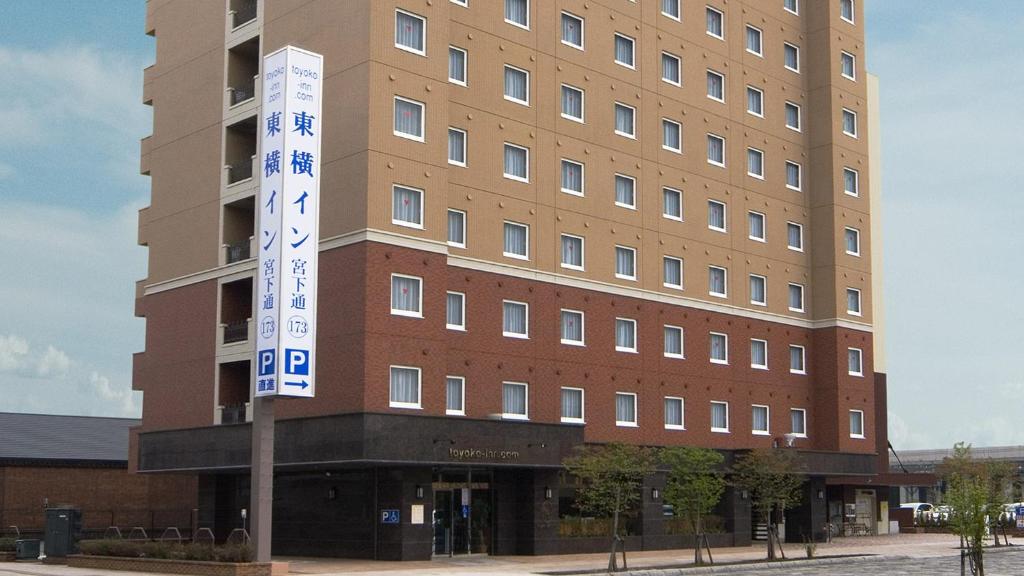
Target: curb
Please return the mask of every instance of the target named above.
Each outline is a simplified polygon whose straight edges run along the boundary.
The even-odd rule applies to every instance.
[[[884,556],[872,555],[868,556],[827,557],[815,559],[774,562],[760,562],[738,565],[673,568],[649,568],[616,572],[599,572],[603,576],[681,576],[715,574],[738,574],[768,570],[782,571],[800,567],[862,563],[883,563],[891,561],[907,560],[912,557],[903,555],[895,556]]]

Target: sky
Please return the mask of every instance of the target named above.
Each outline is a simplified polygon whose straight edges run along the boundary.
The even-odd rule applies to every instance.
[[[1024,211],[1018,146],[1024,133],[1024,110],[1019,106],[1020,64],[1024,57],[1024,1],[873,0],[866,4],[867,67],[881,79],[884,248],[890,439],[897,450],[949,446],[961,440],[981,445],[1024,444],[1024,426],[1016,403],[1024,404],[1024,307],[1016,293],[1024,286],[1024,232],[1016,221]],[[146,249],[137,246],[137,210],[149,203],[149,178],[139,175],[139,139],[151,133],[152,111],[141,103],[142,69],[154,61],[154,40],[144,34],[145,1],[123,0],[83,3],[79,0],[0,0],[0,185],[0,411],[139,417],[142,397],[130,389],[132,354],[144,349],[144,321],[133,316],[135,281],[146,276]]]

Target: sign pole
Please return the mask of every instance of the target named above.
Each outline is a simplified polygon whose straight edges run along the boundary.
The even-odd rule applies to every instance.
[[[251,532],[250,536],[254,549],[254,561],[259,562],[271,562],[271,534],[273,505],[272,500],[273,493],[274,437],[274,397],[256,397],[253,404],[253,409],[251,459],[252,464],[250,494]]]

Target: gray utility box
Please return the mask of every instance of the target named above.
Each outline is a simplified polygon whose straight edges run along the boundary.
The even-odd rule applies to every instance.
[[[38,559],[40,551],[40,540],[34,539],[28,539],[20,540],[21,539],[15,541],[15,552],[17,560],[34,560]]]
[[[81,511],[76,508],[48,508],[46,512],[46,521],[44,541],[45,545],[45,552],[48,557],[65,557],[69,554],[74,554],[78,552],[78,542],[82,528]]]

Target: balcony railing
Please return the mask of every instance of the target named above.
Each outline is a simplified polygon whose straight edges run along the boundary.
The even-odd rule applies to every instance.
[[[229,95],[229,105],[234,106],[252,99],[255,97],[255,76],[254,81],[250,84],[239,87],[228,87]]]
[[[225,245],[226,255],[226,263],[230,264],[251,258],[251,238],[246,240],[231,244]]]
[[[251,159],[247,161],[242,161],[232,165],[227,165],[228,173],[228,185],[252,178],[253,174],[253,160]]]
[[[246,422],[247,410],[248,403],[239,403],[237,404],[226,405],[222,407],[221,418],[221,424],[238,424]]]
[[[240,2],[236,4],[236,8],[233,12],[232,17],[233,28],[237,28],[253,20],[257,17],[257,0],[250,0],[248,1]]]
[[[229,322],[224,325],[224,330],[223,343],[228,344],[247,341],[249,337],[249,320],[241,320],[243,321]]]

